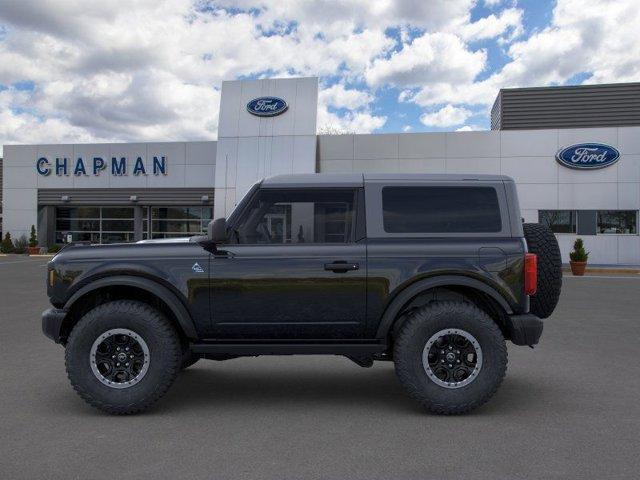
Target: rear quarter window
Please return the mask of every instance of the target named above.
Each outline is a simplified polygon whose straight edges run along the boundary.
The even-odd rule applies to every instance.
[[[383,224],[385,232],[390,233],[496,233],[502,230],[501,213],[497,193],[494,187],[439,186],[421,187],[386,187],[382,188]]]

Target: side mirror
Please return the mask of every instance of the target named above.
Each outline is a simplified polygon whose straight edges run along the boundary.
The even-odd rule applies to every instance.
[[[216,244],[224,244],[227,239],[227,231],[226,218],[218,218],[208,223],[208,234],[209,240],[213,241]]]

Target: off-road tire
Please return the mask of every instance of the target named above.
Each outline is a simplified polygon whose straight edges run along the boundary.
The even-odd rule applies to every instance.
[[[529,252],[537,255],[537,293],[530,297],[530,312],[542,319],[549,317],[556,307],[560,296],[562,285],[562,263],[560,249],[556,238],[552,231],[544,225],[533,223],[523,223],[523,229]]]
[[[80,319],[72,330],[66,346],[65,361],[68,376],[71,384],[81,398],[94,407],[111,414],[134,414],[146,410],[165,394],[173,382],[179,370],[182,358],[179,337],[172,324],[157,310],[143,302],[128,300],[119,300],[100,305],[91,310]],[[120,328],[132,330],[145,341],[149,350],[149,365],[145,375],[139,382],[126,388],[116,389],[103,384],[93,372],[90,363],[90,352],[94,341],[107,331]]]
[[[497,324],[484,312],[471,303],[446,301],[429,304],[412,312],[400,328],[394,343],[394,355],[395,369],[400,382],[410,395],[431,413],[450,415],[466,413],[484,404],[495,394],[505,375],[507,366],[507,351],[504,338]],[[443,329],[459,329],[469,333],[479,342],[483,357],[482,365],[476,378],[468,384],[459,388],[447,388],[439,385],[428,377],[422,359],[423,350],[429,339],[435,334]]]

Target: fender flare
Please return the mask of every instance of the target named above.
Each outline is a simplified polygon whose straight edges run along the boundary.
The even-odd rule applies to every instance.
[[[473,288],[486,294],[498,303],[508,315],[514,312],[500,293],[492,287],[481,281],[469,277],[445,275],[420,280],[410,285],[399,292],[386,308],[381,318],[375,338],[382,339],[386,338],[403,306],[413,298],[423,292],[437,287],[456,286],[460,286]]]
[[[74,293],[65,303],[64,310],[69,311],[73,304],[88,293],[104,287],[115,286],[128,286],[138,288],[146,291],[157,297],[167,305],[177,320],[181,329],[188,338],[193,339],[197,339],[198,335],[191,317],[187,309],[177,296],[167,288],[160,284],[152,280],[146,278],[126,275],[118,275],[98,279],[87,284]]]

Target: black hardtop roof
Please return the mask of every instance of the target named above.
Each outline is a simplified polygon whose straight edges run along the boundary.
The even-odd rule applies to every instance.
[[[510,177],[502,175],[472,174],[431,174],[385,173],[313,173],[307,174],[278,175],[266,178],[262,182],[262,187],[266,188],[301,187],[362,187],[365,183],[404,182],[436,182],[485,181],[506,181],[513,182]]]

